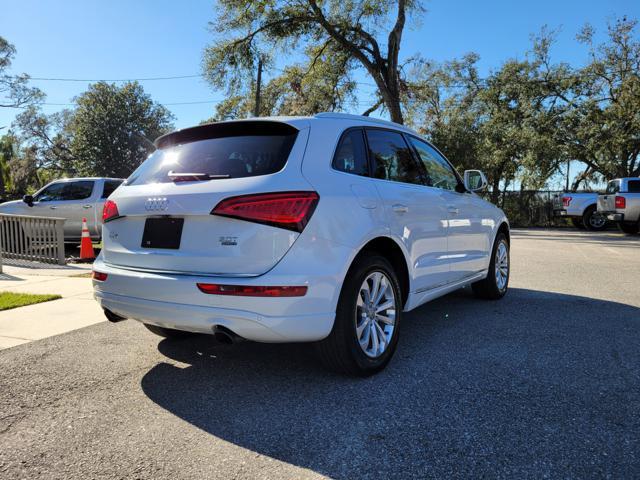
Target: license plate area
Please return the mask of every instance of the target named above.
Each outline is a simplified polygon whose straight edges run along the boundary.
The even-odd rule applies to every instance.
[[[170,249],[179,249],[184,221],[184,218],[164,217],[148,217],[145,222],[141,246],[143,248]]]

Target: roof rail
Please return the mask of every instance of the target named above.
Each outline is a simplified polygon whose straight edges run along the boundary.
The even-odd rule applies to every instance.
[[[381,119],[366,116],[342,113],[336,112],[322,112],[314,115],[314,118],[333,118],[340,119],[338,118],[364,121],[373,123],[377,123],[385,125],[391,125],[395,127],[400,127],[409,130],[411,129],[401,124]]]

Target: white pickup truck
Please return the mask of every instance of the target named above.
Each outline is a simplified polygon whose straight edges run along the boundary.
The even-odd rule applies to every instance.
[[[620,230],[628,234],[637,234],[640,230],[640,177],[614,179],[608,182],[606,193],[598,196],[598,212],[617,224]]]
[[[607,225],[607,218],[597,211],[598,192],[567,192],[557,195],[554,199],[554,215],[569,218],[574,226],[577,228],[599,231],[606,229]]]
[[[32,216],[65,218],[64,231],[65,242],[74,242],[79,240],[81,236],[82,219],[86,218],[91,237],[95,240],[99,240],[101,236],[102,216],[102,211],[105,200],[124,180],[114,178],[87,177],[83,178],[74,178],[57,180],[48,184],[33,195],[25,195],[23,200],[10,201],[0,204],[0,213]]]

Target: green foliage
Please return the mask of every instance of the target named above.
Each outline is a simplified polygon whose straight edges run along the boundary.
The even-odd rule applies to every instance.
[[[137,82],[124,84],[120,88],[114,84],[100,82],[90,86],[88,90],[76,99],[77,107],[65,122],[65,130],[69,136],[70,165],[73,172],[79,175],[126,177],[154,150],[153,139],[167,132],[171,127],[171,115],[166,108],[153,102]]]
[[[297,66],[284,72],[284,78],[276,79],[273,89],[289,84],[291,77],[305,72],[316,77],[312,84],[317,85],[318,76],[322,76],[322,67],[315,73],[316,60],[321,52],[333,52],[338,55],[337,59],[326,58],[322,64],[335,66],[331,73],[346,77],[356,67],[363,68],[376,84],[380,97],[392,120],[402,124],[403,118],[400,100],[403,85],[399,55],[402,37],[407,15],[422,9],[417,1],[397,0],[325,0],[279,1],[223,0],[217,3],[217,17],[210,25],[216,36],[215,41],[204,51],[203,70],[208,80],[215,88],[227,88],[230,96],[248,96],[253,90],[257,59],[304,53],[311,70],[294,71]],[[293,105],[276,94],[277,103],[283,102],[280,108],[308,111],[316,105],[323,108],[328,101],[303,100],[302,104]],[[341,102],[340,92],[331,89],[325,92],[330,95],[329,106]],[[222,106],[223,113],[237,108],[227,104]]]
[[[54,176],[102,176],[127,177],[154,149],[152,140],[172,129],[170,112],[164,107],[152,101],[139,83],[127,83],[121,86],[100,82],[92,85],[76,99],[77,107],[73,110],[65,110],[52,115],[45,115],[36,108],[28,108],[17,117],[16,126],[21,133],[23,143],[21,161],[15,165],[15,175],[20,191],[26,191],[47,181]]]
[[[6,192],[12,190],[10,171],[10,162],[15,159],[16,155],[17,143],[15,136],[8,134],[0,137],[0,198],[4,198]]]

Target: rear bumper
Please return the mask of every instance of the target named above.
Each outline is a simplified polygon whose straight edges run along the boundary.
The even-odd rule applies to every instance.
[[[199,306],[150,300],[96,291],[94,295],[101,306],[119,315],[148,324],[168,328],[194,332],[212,334],[215,326],[224,326],[245,339],[261,342],[304,342],[320,340],[328,335],[333,325],[334,314],[320,314],[285,316],[266,316],[255,312],[224,308]]]
[[[623,222],[624,220],[624,214],[618,213],[606,212],[602,212],[605,217],[610,221],[619,222]]]
[[[568,215],[568,213],[566,209],[555,209],[553,212],[554,216],[565,217],[569,217],[572,215]]]
[[[104,263],[100,257],[94,262],[94,269],[107,274],[105,282],[94,281],[94,296],[101,306],[123,317],[158,326],[180,330],[212,334],[215,326],[220,325],[249,340],[264,342],[304,342],[321,340],[331,332],[335,316],[335,298],[340,287],[333,277],[320,275],[316,276],[268,273],[258,277],[245,278],[237,277],[213,277],[143,272],[115,267]],[[209,295],[201,292],[196,286],[198,282],[245,285],[308,285],[307,295],[297,297],[282,297],[276,298]]]

